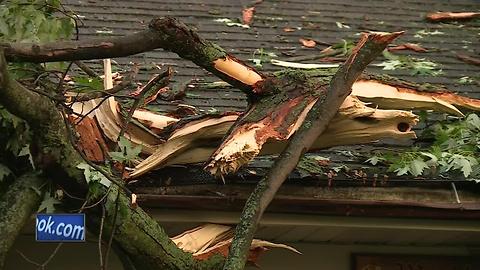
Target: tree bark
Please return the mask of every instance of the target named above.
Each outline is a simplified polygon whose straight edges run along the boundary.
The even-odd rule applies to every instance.
[[[40,190],[40,186],[46,181],[41,177],[34,174],[24,174],[17,179],[9,187],[7,191],[0,199],[0,215],[1,219],[0,224],[0,269],[3,269],[6,257],[15,240],[27,222],[31,217],[33,213],[37,210],[42,198],[42,194],[37,194],[36,190]]]
[[[259,221],[264,211],[273,198],[275,194],[288,175],[296,166],[303,153],[305,153],[315,140],[325,129],[346,97],[350,94],[352,85],[366,67],[377,55],[383,51],[388,44],[403,32],[391,33],[393,34],[383,33],[363,34],[350,56],[334,76],[327,90],[323,90],[322,96],[316,101],[298,130],[293,136],[285,149],[276,161],[265,178],[260,181],[246,203],[239,223],[236,228],[235,234],[228,257],[223,269],[228,270],[239,270],[244,268],[248,251]]]

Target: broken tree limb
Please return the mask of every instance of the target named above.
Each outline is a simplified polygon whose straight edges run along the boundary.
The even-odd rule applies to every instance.
[[[243,211],[241,219],[235,230],[235,235],[224,268],[226,270],[239,270],[244,268],[246,257],[258,223],[264,211],[273,198],[276,192],[288,175],[296,166],[301,156],[312,145],[315,140],[325,129],[345,99],[350,94],[352,85],[370,62],[374,60],[376,56],[384,50],[386,46],[404,32],[394,33],[372,33],[363,35],[347,60],[334,76],[328,88],[309,111],[299,129],[295,132],[287,146],[268,173],[259,183],[248,199]]]
[[[45,182],[45,179],[35,174],[25,174],[16,179],[8,188],[7,192],[0,197],[0,215],[1,219],[0,224],[0,251],[0,269],[3,269],[6,256],[9,250],[13,245],[16,238],[24,226],[31,217],[33,213],[37,210],[41,200],[43,198],[42,194],[37,194],[36,190],[40,190],[41,185]]]
[[[408,91],[408,89],[395,87],[375,80],[359,80],[352,86],[352,95],[359,97],[362,101],[371,102],[382,108],[391,109],[395,108],[412,109],[431,109],[463,117],[465,115],[452,105],[440,99],[435,97],[417,94],[415,91]]]
[[[233,235],[233,231],[232,227],[218,224],[204,224],[184,232],[178,236],[172,237],[172,241],[177,244],[178,247],[187,252],[192,253],[195,258],[199,260],[204,260],[216,254],[220,254],[226,258],[228,254],[228,250],[232,240]],[[259,257],[262,253],[270,248],[282,248],[296,253],[301,254],[298,250],[288,245],[272,243],[267,241],[257,239],[253,239],[249,252],[248,258],[248,262],[256,265]]]
[[[219,46],[202,38],[193,30],[175,18],[169,17],[151,19],[148,28],[137,33],[121,37],[105,37],[82,41],[68,41],[43,44],[13,43],[0,43],[0,48],[4,49],[7,60],[17,62],[31,62],[40,63],[44,62],[67,61],[111,58],[128,56],[160,48],[177,53],[183,58],[190,60],[225,81],[244,91],[249,95],[253,95],[252,90],[252,85],[261,80],[263,75],[227,53]]]
[[[309,150],[317,150],[340,145],[369,143],[386,138],[392,138],[400,140],[415,139],[415,133],[411,130],[418,120],[417,116],[410,112],[395,110],[383,110],[368,107],[355,97],[349,96],[342,105],[334,119],[330,123],[326,131],[317,138]],[[172,136],[164,143],[159,145],[154,153],[138,164],[129,177],[135,178],[152,170],[171,165],[175,165],[204,162],[211,156],[222,139],[237,119],[238,115],[228,115],[217,118],[204,118],[196,120],[176,129]],[[287,140],[267,141],[260,151],[259,155],[278,154],[285,148]],[[244,165],[251,160],[246,160],[238,165]]]
[[[86,65],[86,64],[79,60],[73,62],[83,71],[89,76],[93,78],[96,78],[100,76],[92,69]]]
[[[478,66],[480,66],[480,59],[478,58],[477,58],[463,54],[456,53],[456,57],[466,63]]]
[[[218,141],[220,137],[224,135],[238,117],[237,115],[226,115],[228,116],[204,120],[199,120],[191,122],[176,132],[174,132],[167,142],[159,145],[153,154],[136,166],[135,171],[130,174],[129,178],[135,178],[161,166],[171,159],[179,155],[192,148],[192,145],[195,145],[196,141],[211,141],[212,139]]]
[[[459,20],[468,20],[480,17],[480,13],[478,12],[434,12],[432,13],[428,13],[426,16],[427,21],[436,22],[452,21]]]
[[[480,100],[467,97],[455,94],[454,92],[443,87],[426,83],[422,84],[410,82],[387,75],[369,74],[363,74],[353,86],[353,94],[362,100],[368,101],[371,97],[375,103],[381,108],[403,109],[404,103],[413,102],[421,106],[425,109],[442,111],[448,113],[452,113],[460,116],[464,115],[454,106],[457,106],[476,111],[480,111]],[[359,86],[366,82],[378,83],[372,85],[379,86],[378,93],[374,93],[369,89]]]

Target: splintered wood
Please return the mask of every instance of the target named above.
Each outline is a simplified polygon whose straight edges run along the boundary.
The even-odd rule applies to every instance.
[[[296,121],[286,129],[284,136],[272,136],[265,139],[260,136],[271,122],[260,121],[254,124],[245,126],[227,138],[223,143],[224,147],[218,148],[222,139],[239,118],[239,114],[229,114],[221,116],[206,116],[177,126],[179,119],[166,116],[143,109],[137,109],[133,115],[135,121],[130,124],[125,136],[136,145],[141,145],[146,158],[140,161],[129,175],[130,178],[136,178],[144,174],[166,166],[196,163],[210,161],[206,169],[216,175],[235,172],[258,155],[277,154],[283,150],[290,136],[299,126],[314,101],[313,99],[298,116]],[[418,121],[418,117],[408,110],[431,110],[459,116],[464,115],[456,106],[467,109],[480,111],[480,101],[448,92],[430,92],[417,90],[412,87],[400,86],[370,79],[361,79],[352,86],[352,95],[347,98],[326,130],[316,141],[310,150],[315,150],[342,145],[371,143],[386,138],[405,140],[416,138],[412,128]],[[118,112],[119,106],[111,96],[106,101],[95,100],[73,105],[74,111],[80,114],[86,112],[99,105],[94,114],[104,135],[111,141],[116,141],[124,121]],[[162,140],[158,135],[171,126],[173,129],[166,140]],[[98,151],[88,155],[93,160],[98,162],[101,158]]]
[[[228,113],[221,115],[196,117],[191,120],[174,118],[143,109],[137,109],[133,114],[133,120],[129,123],[124,136],[135,145],[140,145],[145,158],[137,162],[128,177],[136,178],[154,170],[173,165],[207,162],[205,169],[215,176],[221,176],[235,172],[258,155],[279,154],[285,148],[290,137],[302,124],[306,116],[328,85],[327,74],[322,71],[319,76],[295,71],[286,73],[284,77],[265,77],[242,63],[233,57],[229,56],[215,60],[214,65],[217,70],[249,86],[254,94],[268,96],[252,103],[244,114]],[[464,114],[457,107],[480,111],[480,100],[473,99],[455,94],[445,89],[437,88],[433,91],[426,91],[418,85],[387,76],[369,75],[362,76],[353,85],[351,94],[343,103],[325,131],[317,139],[309,149],[315,150],[342,145],[371,143],[386,138],[400,140],[412,139],[416,137],[411,128],[418,123],[418,117],[409,110],[430,110],[462,117]],[[103,133],[110,141],[116,142],[125,120],[120,111],[120,107],[113,97],[76,103],[72,107],[77,115],[83,115],[96,108],[91,116],[96,118]],[[106,149],[102,136],[96,131],[93,120],[87,117],[84,123],[76,128],[81,135],[80,144],[88,158],[94,161],[101,161],[105,158],[102,149]],[[112,87],[109,64],[105,60],[105,87]]]
[[[218,254],[226,258],[233,238],[233,228],[231,227],[217,224],[206,224],[192,229],[170,239],[181,249],[192,254],[196,259],[205,260],[214,255]],[[271,248],[280,248],[288,250],[298,254],[302,254],[299,251],[292,247],[284,244],[278,244],[262,240],[254,239],[251,244],[248,256],[247,261],[255,265],[258,261],[260,255]]]

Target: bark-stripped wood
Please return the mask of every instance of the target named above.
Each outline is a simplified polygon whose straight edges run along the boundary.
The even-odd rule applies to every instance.
[[[326,131],[316,139],[310,150],[317,150],[329,147],[343,145],[368,143],[387,138],[392,138],[400,140],[415,139],[415,133],[411,130],[418,120],[417,116],[410,112],[397,110],[384,110],[367,107],[364,103],[351,95],[342,105],[338,113],[329,125]],[[219,118],[202,118],[177,129],[167,141],[156,148],[155,152],[136,166],[130,177],[136,178],[152,170],[161,168],[165,166],[204,162],[212,155],[222,139],[237,119],[238,115],[230,115]],[[261,155],[272,154],[278,154],[286,147],[287,139],[275,141],[271,140],[266,142],[257,154]],[[252,159],[237,160],[232,171],[236,171]],[[240,135],[246,137],[245,133]]]
[[[229,226],[214,224],[205,224],[184,232],[178,236],[172,237],[172,241],[177,244],[178,247],[185,251],[193,254],[194,258],[201,260],[205,260],[216,254],[219,254],[224,257],[228,257],[228,252],[233,236],[233,228]],[[249,252],[247,261],[255,265],[257,264],[260,255],[270,248],[282,248],[296,253],[301,254],[299,251],[292,247],[284,244],[279,244],[257,239],[253,239]]]
[[[426,15],[426,19],[432,22],[442,22],[447,21],[464,20],[468,20],[480,17],[480,12],[434,12]]]

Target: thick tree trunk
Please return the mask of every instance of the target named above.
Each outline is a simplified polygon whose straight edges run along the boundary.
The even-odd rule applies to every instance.
[[[74,148],[70,142],[63,118],[53,103],[48,98],[29,91],[13,79],[9,78],[5,59],[0,49],[0,102],[11,112],[27,121],[33,130],[36,146],[40,149],[39,158],[41,168],[70,194],[85,198],[88,188],[83,172],[76,167],[84,161],[80,155]],[[169,238],[161,228],[159,224],[154,220],[139,207],[132,206],[129,197],[121,190],[118,200],[118,218],[114,239],[125,252],[139,264],[138,269],[220,269],[223,263],[221,258],[215,257],[206,261],[196,261],[191,255],[180,250]],[[102,213],[96,208],[86,213],[87,221],[91,224],[98,224]],[[113,228],[114,207],[106,207],[106,213],[105,228]],[[65,197],[64,206],[79,209],[78,201],[70,201]],[[94,230],[99,226],[95,226],[88,229]],[[109,196],[118,193],[113,191]],[[105,188],[103,192],[108,192]]]
[[[16,238],[24,226],[31,217],[33,213],[37,210],[43,195],[36,192],[40,190],[40,186],[46,181],[41,177],[34,174],[25,174],[16,179],[14,183],[10,185],[7,191],[0,199],[0,265],[0,269],[3,269],[6,257]]]

